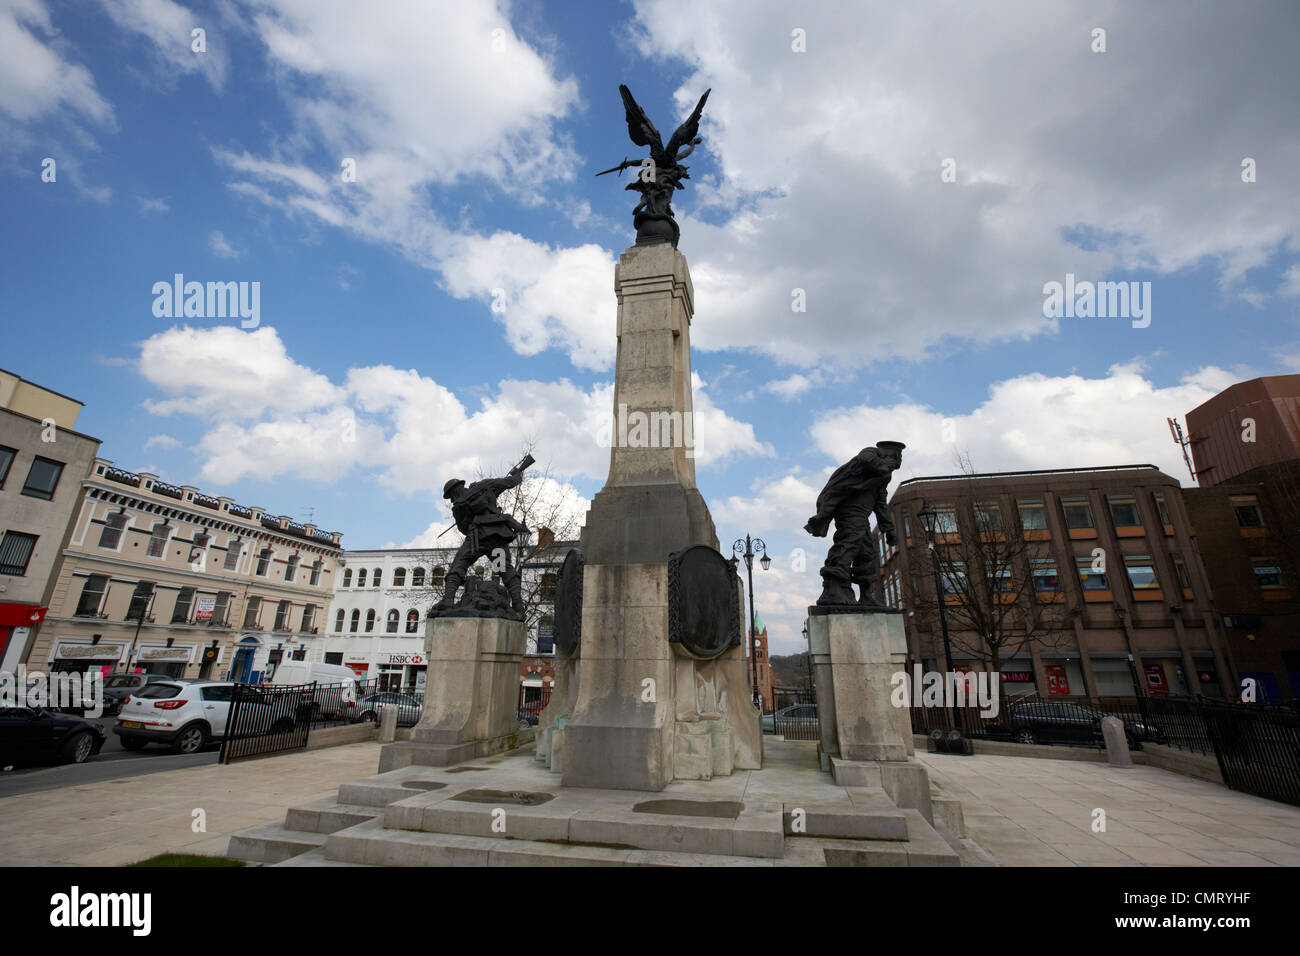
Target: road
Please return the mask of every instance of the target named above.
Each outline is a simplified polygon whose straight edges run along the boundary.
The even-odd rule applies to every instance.
[[[120,739],[112,731],[114,717],[102,717],[94,720],[106,729],[107,738],[100,754],[79,765],[51,765],[0,772],[0,797],[135,776],[217,762],[219,745],[213,744],[196,754],[176,755],[163,745],[151,744],[142,751],[128,752],[121,747]]]

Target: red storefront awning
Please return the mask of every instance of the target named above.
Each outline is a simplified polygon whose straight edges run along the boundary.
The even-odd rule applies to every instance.
[[[0,626],[23,627],[29,627],[41,622],[49,608],[28,604],[4,603],[0,601]]]

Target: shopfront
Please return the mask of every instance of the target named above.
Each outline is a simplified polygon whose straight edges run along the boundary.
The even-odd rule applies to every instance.
[[[87,672],[96,669],[104,673],[110,673],[118,670],[125,657],[126,644],[121,642],[101,642],[96,644],[86,641],[59,640],[55,642],[52,658],[48,665],[52,672]]]
[[[189,664],[195,660],[197,647],[192,644],[167,646],[166,644],[146,644],[141,647],[136,662],[137,666],[151,674],[157,674],[177,678],[184,677]]]
[[[422,690],[427,677],[427,665],[423,654],[418,652],[380,654],[377,664],[377,672],[372,678],[378,681],[381,690],[395,690],[414,687]]]
[[[28,604],[20,604],[0,602],[0,669],[11,671],[15,670],[26,647],[31,628],[40,623],[44,618],[47,608]]]

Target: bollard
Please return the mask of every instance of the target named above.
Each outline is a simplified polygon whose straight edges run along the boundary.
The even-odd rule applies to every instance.
[[[1106,747],[1109,765],[1118,767],[1130,767],[1134,766],[1129,749],[1123,721],[1113,716],[1105,716],[1100,723]]]
[[[382,708],[380,715],[380,721],[379,742],[384,743],[395,742],[399,707],[393,706]]]

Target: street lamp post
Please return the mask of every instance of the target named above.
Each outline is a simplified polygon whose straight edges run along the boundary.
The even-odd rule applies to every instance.
[[[770,567],[771,560],[767,554],[765,543],[759,538],[753,538],[747,533],[743,540],[737,539],[733,546],[733,565],[737,563],[737,556],[743,557],[747,568],[750,614],[749,621],[751,668],[752,674],[753,704],[761,709],[757,676],[755,612],[752,571],[753,567],[754,549],[758,548],[762,553],[760,562],[764,571]]]
[[[936,512],[923,500],[918,516],[926,535],[928,549],[931,557],[946,664],[948,675],[945,676],[945,689],[948,685],[948,681],[956,679],[951,650],[949,633],[946,615],[946,600],[941,582],[942,572],[939,558],[934,542]],[[952,716],[954,729],[960,728],[955,699],[952,705]]]

